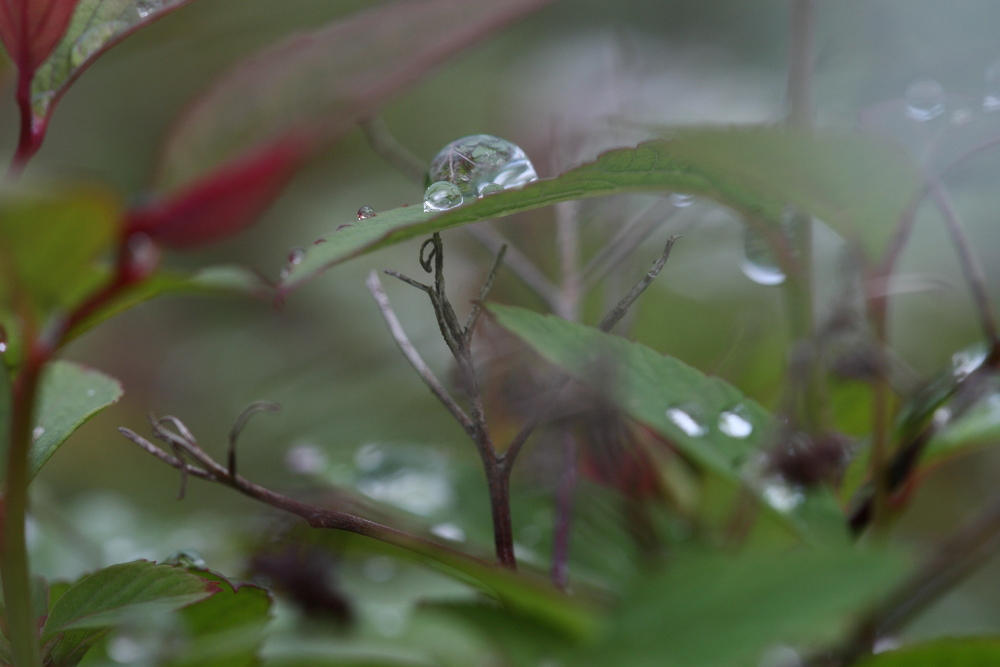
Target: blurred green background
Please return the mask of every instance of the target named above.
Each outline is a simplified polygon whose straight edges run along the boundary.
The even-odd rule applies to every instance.
[[[459,526],[470,541],[489,544],[488,513],[475,452],[397,352],[362,282],[369,270],[391,268],[417,276],[416,241],[339,266],[291,295],[282,308],[242,299],[170,297],[144,304],[74,342],[67,354],[123,380],[126,398],[91,421],[58,452],[36,481],[35,568],[44,575],[63,576],[138,557],[161,559],[176,548],[194,547],[216,568],[236,575],[243,570],[246,547],[275,526],[274,514],[228,490],[193,481],[183,501],[175,501],[179,476],[117,435],[120,424],[145,434],[147,411],[180,417],[209,450],[221,455],[231,423],[246,404],[264,398],[284,405],[281,415],[256,417],[240,441],[240,470],[256,482],[297,493],[319,493],[319,477],[364,485],[393,456],[425,476],[412,482],[426,522]],[[787,2],[563,0],[455,59],[385,108],[383,117],[402,143],[425,160],[454,138],[485,131],[521,144],[544,177],[591,158],[602,149],[634,141],[636,123],[770,122],[782,117],[787,44]],[[314,27],[374,3],[295,0],[198,0],[113,48],[84,74],[57,108],[47,140],[29,172],[66,175],[107,184],[128,199],[141,196],[172,119],[234,61],[299,29]],[[778,398],[787,342],[780,293],[749,281],[739,270],[742,230],[730,214],[702,202],[678,211],[628,260],[617,281],[587,302],[589,321],[644,271],[670,233],[684,231],[664,272],[639,303],[630,336],[730,381],[769,406]],[[851,129],[861,109],[900,97],[911,80],[930,77],[944,85],[952,105],[975,107],[986,92],[983,73],[1000,55],[1000,6],[991,0],[819,2],[816,95],[819,123]],[[288,253],[351,220],[362,204],[381,210],[419,202],[422,192],[383,162],[357,131],[301,172],[257,226],[237,238],[196,252],[166,256],[167,265],[190,268],[236,262],[276,277]],[[904,361],[927,376],[947,366],[953,353],[978,340],[977,325],[957,261],[935,212],[923,210],[900,269],[905,287],[893,300],[892,339]],[[946,464],[921,488],[894,539],[922,546],[939,537],[995,491],[1000,459],[988,450]],[[1000,294],[997,156],[985,155],[948,182],[986,269],[994,304]],[[995,562],[925,615],[911,631],[921,635],[1000,629],[1000,570]],[[549,524],[545,442],[541,442],[516,475],[515,529],[521,546],[545,563]],[[409,287],[384,281],[402,322],[427,360],[446,377],[449,361],[425,297]],[[483,277],[490,256],[460,229],[446,234],[448,280],[456,303],[467,303]],[[585,247],[592,254],[614,229],[650,199],[638,197],[586,202],[582,208]],[[544,267],[555,268],[551,210],[503,222],[504,231]],[[573,549],[581,571],[612,572],[617,554],[602,544],[599,493],[591,519],[584,518]],[[837,292],[841,244],[830,231],[817,234],[817,279],[825,310]],[[16,125],[9,78],[0,115],[0,150],[12,151]],[[502,274],[495,299],[541,308],[515,279]],[[848,423],[859,407],[850,401],[842,408]]]

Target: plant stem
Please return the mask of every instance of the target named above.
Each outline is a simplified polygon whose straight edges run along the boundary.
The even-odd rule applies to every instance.
[[[16,667],[37,667],[41,666],[36,621],[32,607],[30,571],[25,534],[25,522],[28,504],[28,455],[31,444],[33,417],[40,374],[48,356],[36,349],[32,349],[15,382],[14,387],[3,516],[3,533],[0,542],[0,576],[3,586],[9,638]]]
[[[551,577],[554,585],[565,592],[568,588],[568,564],[575,490],[577,477],[577,450],[575,436],[567,430],[562,433],[564,462],[562,474],[558,485],[552,555],[552,568]]]
[[[20,176],[28,162],[40,147],[42,132],[35,128],[31,100],[31,76],[19,75],[16,96],[16,100],[20,117],[20,127],[18,145],[14,156],[8,170],[8,179],[13,180]]]

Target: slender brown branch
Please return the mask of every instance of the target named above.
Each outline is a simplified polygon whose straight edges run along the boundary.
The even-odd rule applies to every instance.
[[[958,254],[963,273],[969,286],[985,336],[994,345],[998,345],[998,331],[995,317],[986,288],[986,280],[984,271],[973,248],[948,192],[939,181],[930,186],[931,195],[941,212]]]
[[[482,306],[486,299],[491,289],[499,270],[503,263],[508,246],[505,244],[501,246],[487,277],[483,284],[477,297],[472,303],[472,307],[465,326],[465,342],[466,346],[470,345],[474,329],[482,312]]]
[[[673,235],[668,240],[663,252],[647,273],[621,300],[605,317],[597,327],[603,331],[610,331],[624,316],[630,307],[653,281],[662,269],[667,261],[673,246],[679,236]]]
[[[376,115],[361,121],[359,124],[373,149],[398,171],[417,184],[423,186],[427,167],[425,162],[417,157],[404,146],[396,140],[381,117]]]
[[[627,256],[678,209],[666,199],[653,201],[620,226],[614,235],[588,262],[581,271],[584,290],[590,289],[610,270]],[[649,215],[665,203],[667,208],[664,213]]]
[[[552,282],[525,254],[512,244],[499,232],[487,222],[464,227],[476,241],[496,254],[502,246],[507,245],[508,249],[505,259],[506,266],[527,286],[546,302],[548,306],[554,310],[559,301],[559,290]]]
[[[251,417],[259,412],[267,412],[275,415],[281,411],[281,405],[270,401],[257,401],[252,403],[239,414],[229,434],[229,446],[227,458],[228,472],[230,476],[236,475],[236,451],[238,439],[241,432]]]
[[[472,420],[454,400],[421,357],[419,353],[409,340],[398,319],[379,280],[376,272],[372,270],[366,284],[378,306],[393,338],[403,354],[430,390],[447,409],[471,437],[475,437],[476,427]]]

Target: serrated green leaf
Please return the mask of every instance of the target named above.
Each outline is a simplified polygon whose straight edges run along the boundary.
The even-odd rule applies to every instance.
[[[0,204],[0,308],[10,308],[12,298],[24,299],[40,316],[57,307],[65,308],[79,301],[92,285],[91,277],[95,260],[108,251],[116,235],[119,219],[119,202],[104,191],[72,186],[59,189],[18,190],[7,194]]]
[[[77,428],[102,409],[117,402],[123,394],[123,388],[118,381],[96,370],[66,360],[58,360],[48,365],[42,375],[39,404],[37,410],[32,445],[29,454],[29,478],[33,478],[55,452]]]
[[[415,237],[575,199],[636,192],[663,193],[678,191],[712,199],[756,221],[779,221],[788,202],[832,225],[840,234],[863,243],[872,257],[878,257],[897,220],[918,191],[920,181],[907,159],[869,139],[851,135],[809,134],[785,128],[753,127],[696,128],[673,131],[668,138],[603,153],[595,162],[573,169],[555,178],[534,182],[520,189],[500,192],[441,214],[423,212],[420,204],[386,211],[364,221],[344,220],[345,227],[316,241],[282,281],[281,288],[288,289],[345,260]]]
[[[581,324],[519,308],[491,304],[487,307],[499,324],[521,338],[543,357],[581,381],[601,384],[611,400],[626,414],[662,434],[694,462],[733,484],[743,484],[740,467],[762,445],[771,421],[770,413],[723,380],[708,376],[680,361],[644,346]],[[843,515],[831,493],[819,489],[805,495],[803,501],[786,508],[778,508],[778,516],[808,540],[823,543],[845,543],[848,537]],[[751,427],[744,437],[733,437],[720,428],[725,412],[736,411]],[[685,429],[671,415],[675,409],[699,415],[698,429]],[[766,499],[766,489],[755,488]]]
[[[36,71],[32,81],[32,112],[37,122],[43,122],[50,114],[59,97],[87,66],[109,48],[137,30],[166,14],[186,4],[192,0],[80,0],[77,4],[68,27],[61,40],[48,58]]]
[[[1000,637],[962,637],[941,639],[917,644],[871,656],[857,663],[859,667],[992,667],[1000,663]]]
[[[65,592],[53,606],[43,629],[41,637],[43,644],[66,630],[80,629],[97,629],[111,627],[141,609],[177,609],[206,598],[219,590],[216,585],[180,568],[143,561],[137,561],[111,566],[84,577]]]
[[[845,548],[837,550],[797,550],[782,554],[750,554],[732,558],[716,554],[694,553],[679,556],[661,576],[645,577],[610,618],[610,624],[601,644],[583,655],[580,663],[596,667],[624,665],[631,667],[726,667],[756,663],[765,649],[776,644],[834,639],[847,621],[887,594],[908,570],[906,561],[896,556],[877,552],[864,553]]]

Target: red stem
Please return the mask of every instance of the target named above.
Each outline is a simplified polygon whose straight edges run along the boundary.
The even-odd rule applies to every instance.
[[[20,117],[20,128],[18,145],[8,171],[8,178],[12,180],[20,176],[29,161],[40,148],[45,132],[47,121],[43,120],[36,126],[34,121],[31,98],[31,84],[33,76],[21,72],[19,76],[16,94],[16,100]]]

